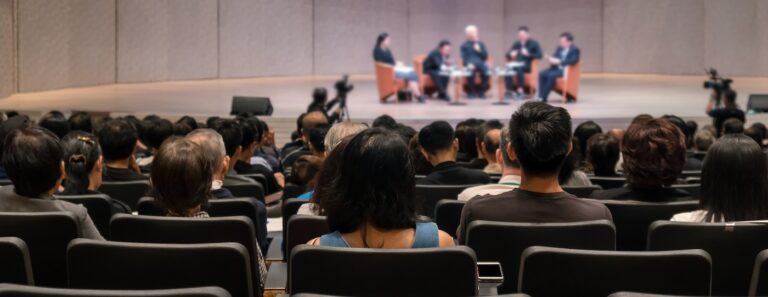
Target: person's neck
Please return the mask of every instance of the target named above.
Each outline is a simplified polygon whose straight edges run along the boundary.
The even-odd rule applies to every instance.
[[[541,193],[554,193],[563,192],[563,189],[560,187],[558,177],[557,175],[551,176],[542,177],[534,176],[530,176],[523,174],[521,180],[521,184],[519,188],[527,191]]]
[[[521,170],[519,168],[515,168],[504,166],[502,166],[502,176],[508,176],[512,175],[517,176],[521,176],[522,174]]]
[[[128,169],[130,164],[130,163],[129,159],[124,159],[122,160],[105,160],[106,167],[114,168],[119,169]]]
[[[448,162],[455,162],[456,160],[456,155],[452,153],[448,152],[442,152],[444,153],[440,153],[431,156],[430,161],[433,166],[436,166],[443,163]]]
[[[98,177],[93,174],[92,173],[89,177],[89,181],[88,190],[92,191],[96,191],[99,188],[100,184],[100,177]]]

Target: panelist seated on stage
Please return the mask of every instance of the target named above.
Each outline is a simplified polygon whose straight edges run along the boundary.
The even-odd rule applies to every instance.
[[[471,73],[470,77],[467,80],[469,90],[468,93],[468,98],[485,98],[485,92],[489,89],[488,60],[488,54],[487,49],[483,42],[479,41],[477,26],[472,25],[468,25],[465,30],[467,40],[461,47],[461,57],[464,65]],[[481,78],[481,84],[477,85],[474,78],[478,76]]]
[[[580,59],[580,49],[573,44],[574,38],[572,34],[568,32],[560,34],[559,45],[552,57],[548,57],[548,61],[550,64],[550,68],[540,72],[539,77],[539,96],[538,100],[546,102],[549,94],[555,86],[558,78],[564,77],[565,68],[568,66],[577,64]],[[567,99],[567,102],[572,102],[572,99]]]
[[[390,36],[386,33],[381,33],[377,38],[376,44],[373,51],[373,57],[376,62],[382,63],[394,66],[395,76],[396,79],[407,81],[408,88],[411,92],[419,101],[425,100],[420,91],[418,76],[413,67],[406,66],[400,61],[396,61],[393,56],[390,49]]]
[[[449,77],[447,76],[440,75],[440,73],[443,68],[447,68],[453,64],[450,58],[451,44],[448,40],[443,40],[438,44],[437,48],[430,52],[423,63],[423,73],[429,75],[435,85],[438,94],[438,98],[447,101],[451,100],[446,91],[449,81]]]
[[[528,26],[522,26],[518,28],[518,40],[513,43],[506,56],[509,61],[515,61],[524,63],[524,65],[514,68],[515,75],[513,80],[512,76],[505,76],[505,86],[506,88],[505,97],[509,98],[524,99],[525,74],[531,73],[531,64],[533,60],[542,58],[542,51],[538,42],[530,37]]]

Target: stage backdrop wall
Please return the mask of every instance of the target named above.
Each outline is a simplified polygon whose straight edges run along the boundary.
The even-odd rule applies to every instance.
[[[385,31],[391,33],[395,58],[410,64],[414,55],[427,53],[442,39],[452,40],[456,57],[466,24],[477,24],[496,65],[500,64],[520,25],[528,25],[547,53],[554,51],[559,33],[566,30],[573,32],[582,51],[585,72],[676,74],[700,74],[705,66],[716,66],[723,74],[738,76],[768,76],[768,29],[768,0],[723,1],[719,0],[473,0],[152,0],[0,0],[0,98],[13,93],[102,84],[197,79],[292,75],[371,74],[373,70],[371,51],[376,35]]]

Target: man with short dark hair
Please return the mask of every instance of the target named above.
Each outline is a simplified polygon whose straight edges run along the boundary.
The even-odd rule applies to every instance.
[[[430,124],[421,129],[418,136],[419,142],[422,148],[422,153],[425,157],[434,167],[431,173],[424,178],[417,181],[420,184],[445,185],[460,185],[483,184],[490,183],[490,177],[485,173],[479,170],[469,169],[459,166],[456,162],[456,158],[458,151],[458,141],[454,135],[454,131],[450,124],[444,121],[438,121]]]
[[[510,142],[509,137],[508,138],[509,132],[508,128],[504,128],[499,134],[500,138],[495,151],[495,157],[500,164],[502,169],[501,173],[502,175],[498,183],[494,184],[481,185],[465,189],[458,196],[458,200],[463,201],[467,201],[477,196],[490,195],[496,195],[513,190],[520,185],[521,177],[521,171],[519,162],[511,159],[506,149],[505,149]]]
[[[740,109],[736,102],[737,96],[737,92],[733,90],[727,90],[722,93],[723,101],[723,106],[716,106],[716,102],[718,102],[715,91],[713,91],[706,109],[708,115],[713,118],[713,124],[718,137],[723,135],[723,125],[726,120],[733,118],[740,120],[742,123],[746,122],[744,111]]]
[[[447,76],[440,75],[441,70],[451,65],[452,63],[450,59],[451,43],[447,40],[441,40],[436,49],[432,50],[427,56],[423,62],[423,73],[428,75],[435,85],[438,94],[437,98],[446,101],[450,101],[451,99],[447,92],[447,88],[449,81],[449,77]]]
[[[123,118],[109,120],[101,125],[97,134],[102,151],[105,167],[103,174],[103,181],[123,181],[148,180],[146,176],[141,175],[139,167],[136,162],[134,154],[138,139],[138,133],[136,128]]]
[[[41,117],[38,121],[38,125],[49,130],[60,139],[70,132],[70,127],[69,123],[67,119],[62,112],[54,110],[47,113]]]
[[[467,227],[472,221],[478,220],[543,223],[586,221],[603,219],[612,220],[609,210],[602,204],[582,199],[563,191],[559,183],[558,176],[561,168],[572,148],[571,135],[571,117],[565,109],[538,102],[530,102],[521,106],[519,110],[512,115],[509,125],[509,134],[510,142],[505,148],[511,160],[518,160],[523,171],[519,188],[498,195],[479,197],[469,200],[462,212],[460,225],[457,231],[459,242],[465,242]]]
[[[539,77],[539,101],[547,102],[549,94],[555,86],[557,79],[564,76],[565,67],[579,63],[580,59],[580,49],[573,45],[574,38],[572,34],[568,32],[560,34],[559,45],[554,54],[548,60],[550,68],[540,72]],[[572,99],[567,99],[567,102],[572,102]]]
[[[282,173],[275,173],[268,167],[263,164],[251,164],[251,160],[256,150],[260,144],[257,140],[258,136],[258,130],[254,125],[256,124],[253,118],[238,118],[237,122],[242,132],[239,152],[236,152],[232,160],[234,163],[234,169],[237,174],[261,174],[265,176],[267,182],[263,186],[266,195],[271,195],[280,191],[284,184],[284,178]]]
[[[293,151],[283,156],[283,160],[282,163],[285,170],[285,174],[289,174],[294,161],[300,157],[311,153],[309,149],[309,131],[316,126],[321,125],[328,125],[328,120],[325,114],[321,112],[315,111],[306,114],[302,119],[301,126],[299,132],[303,144],[301,148]]]
[[[507,61],[512,61],[523,62],[522,66],[514,68],[515,72],[515,76],[505,76],[505,89],[506,87],[505,97],[514,97],[518,99],[524,99],[525,74],[531,72],[531,65],[533,60],[542,59],[542,51],[538,42],[530,37],[528,26],[520,26],[518,29],[518,40],[514,42],[512,46],[506,55]]]
[[[141,158],[137,160],[137,163],[142,170],[149,173],[155,155],[164,141],[174,134],[174,127],[170,120],[158,118],[146,118],[141,123],[143,134],[142,132],[140,141],[150,150],[151,154],[150,156]]]
[[[721,135],[732,134],[740,134],[744,133],[744,123],[740,120],[736,118],[729,118],[722,123],[722,128]]]
[[[69,125],[71,130],[73,131],[77,130],[89,133],[93,133],[92,117],[89,113],[80,111],[81,112],[73,112],[70,116],[68,120]]]

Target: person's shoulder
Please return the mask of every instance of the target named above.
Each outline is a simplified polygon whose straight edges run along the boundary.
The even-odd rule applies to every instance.
[[[695,211],[687,212],[675,214],[670,220],[670,221],[681,222],[701,222],[703,221],[706,214],[706,211],[701,210],[697,210]]]
[[[472,197],[471,199],[466,202],[465,208],[473,209],[490,207],[493,208],[498,205],[504,205],[514,203],[515,199],[518,195],[512,190],[498,194],[485,194]]]
[[[83,206],[79,204],[75,204],[68,201],[60,200],[61,199],[56,199],[52,201],[56,208],[69,212],[73,213],[77,218],[83,218],[88,215],[87,213],[87,209]]]
[[[629,192],[629,188],[622,187],[619,188],[600,190],[593,191],[589,198],[604,200],[612,200],[621,198]]]

